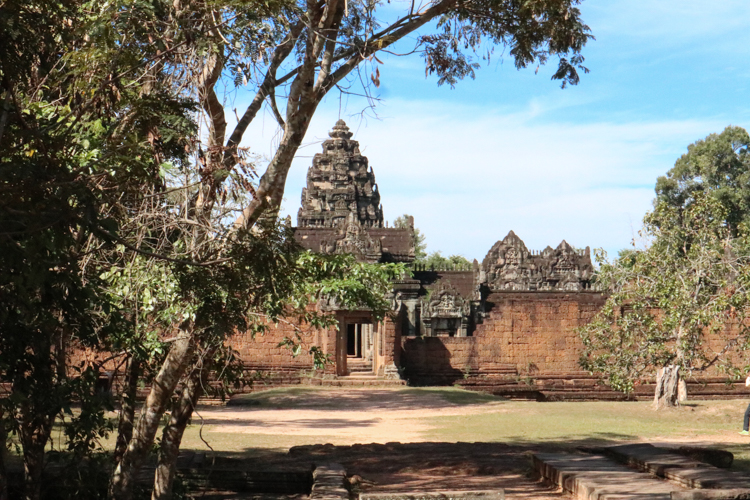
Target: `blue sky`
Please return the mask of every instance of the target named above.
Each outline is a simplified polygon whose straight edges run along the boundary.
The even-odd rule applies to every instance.
[[[364,100],[331,94],[320,107],[289,174],[284,209],[295,222],[301,189],[312,157],[339,116],[346,120],[373,168],[380,188],[386,218],[391,221],[405,212],[414,215],[416,224],[427,237],[428,250],[482,260],[492,244],[513,229],[532,250],[558,245],[563,238],[576,247],[602,247],[612,255],[632,242],[651,203],[655,178],[670,169],[689,144],[731,124],[750,128],[750,3],[746,0],[717,0],[713,2],[686,0],[587,0],[580,7],[596,39],[583,50],[590,73],[582,76],[580,85],[563,89],[550,78],[556,63],[552,61],[535,75],[534,68],[517,71],[511,59],[496,51],[491,64],[478,69],[475,80],[462,81],[454,88],[436,86],[436,77],[426,77],[421,57],[380,57],[381,86],[376,110],[363,112]],[[279,135],[272,116],[260,116],[244,143],[259,154],[270,158]]]

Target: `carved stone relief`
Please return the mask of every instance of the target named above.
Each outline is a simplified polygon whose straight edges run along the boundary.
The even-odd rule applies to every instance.
[[[466,336],[468,332],[468,326],[471,309],[470,301],[464,298],[446,282],[440,285],[433,293],[429,300],[422,299],[420,303],[421,317],[425,336]]]
[[[323,240],[320,245],[320,249],[321,253],[352,254],[367,262],[377,262],[382,255],[382,243],[378,240],[373,240],[369,235],[359,220],[355,218],[354,213],[350,213],[348,217],[339,223],[337,229],[334,239],[330,240]]]
[[[512,231],[503,239],[492,247],[483,261],[481,273],[482,279],[491,291],[556,291],[578,291],[590,288],[593,269],[588,246],[584,251],[574,249],[565,240],[555,249],[548,247],[540,252],[530,252],[520,238]]]

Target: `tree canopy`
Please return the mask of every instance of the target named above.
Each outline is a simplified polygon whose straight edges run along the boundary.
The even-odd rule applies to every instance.
[[[472,263],[463,256],[455,254],[447,257],[443,256],[441,251],[435,251],[427,255],[423,260],[419,262],[428,268],[441,269],[449,269],[456,268],[471,269]]]
[[[733,234],[737,234],[742,223],[750,226],[750,136],[745,129],[735,126],[729,126],[719,134],[712,134],[688,147],[688,151],[677,160],[673,168],[664,176],[658,177],[656,185],[656,202],[664,202],[676,208],[685,208],[691,205],[702,192],[717,200],[726,209],[726,222]]]
[[[585,347],[580,363],[584,368],[603,375],[612,387],[630,393],[636,385],[657,372],[656,406],[677,404],[684,379],[713,366],[736,374],[738,359],[735,354],[750,348],[750,340],[745,322],[750,302],[750,234],[744,220],[748,215],[743,206],[740,182],[748,173],[742,169],[745,154],[732,138],[747,137],[741,129],[729,128],[721,135],[713,135],[691,146],[667,177],[659,178],[654,210],[645,216],[640,234],[645,243],[645,247],[625,250],[611,263],[599,252],[600,269],[596,280],[609,295],[605,305],[592,322],[579,330]],[[720,182],[716,168],[730,173]]]

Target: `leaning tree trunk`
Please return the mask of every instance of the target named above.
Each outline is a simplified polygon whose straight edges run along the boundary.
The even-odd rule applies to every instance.
[[[259,185],[253,198],[235,223],[236,227],[251,228],[267,210],[274,212],[278,211],[283,198],[284,191],[287,175],[296,153],[304,138],[318,103],[313,101],[299,106],[299,112],[294,115],[287,121],[284,134],[275,155],[261,178]]]
[[[685,397],[684,383],[681,379],[679,369],[680,371],[680,365],[669,365],[658,370],[656,377],[656,385],[654,399],[654,409],[658,409],[666,407],[674,407],[679,405],[681,391]],[[683,390],[680,391],[680,384],[683,384]]]
[[[19,437],[23,452],[24,476],[24,500],[37,500],[41,499],[42,481],[42,475],[44,467],[45,447],[51,435],[51,419],[46,416],[36,416],[27,404],[21,406],[18,425]]]
[[[169,423],[164,427],[157,466],[155,473],[154,484],[151,500],[171,500],[174,479],[176,471],[176,464],[183,435],[186,427],[189,422],[198,399],[202,395],[204,384],[207,380],[205,369],[196,368],[187,381],[172,413]]]
[[[151,390],[143,407],[129,444],[114,472],[110,486],[110,498],[114,500],[132,500],[136,477],[152,445],[162,417],[169,401],[188,364],[192,358],[195,346],[192,336],[181,330],[181,336],[173,342],[169,352],[159,372],[152,382]]]
[[[118,426],[118,433],[113,459],[114,457],[115,463],[119,463],[125,452],[130,442],[132,437],[135,418],[135,404],[136,400],[138,383],[140,374],[140,360],[135,356],[131,356],[127,369],[125,384],[121,401],[121,408]]]

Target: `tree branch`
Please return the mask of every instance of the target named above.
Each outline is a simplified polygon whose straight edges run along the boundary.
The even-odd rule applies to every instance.
[[[287,75],[283,80],[277,80],[275,76],[277,70],[293,49],[304,26],[303,22],[299,20],[291,29],[289,34],[282,43],[277,46],[272,56],[270,64],[263,81],[253,100],[246,110],[236,126],[226,144],[224,155],[224,169],[229,171],[237,161],[237,149],[247,128],[257,114],[265,98],[270,95],[274,88],[292,75]]]
[[[329,76],[321,87],[321,92],[324,94],[334,86],[350,72],[362,61],[371,55],[389,46],[402,38],[406,35],[426,24],[438,16],[442,15],[455,5],[456,0],[442,0],[417,17],[405,23],[394,31],[390,27],[383,31],[377,36],[372,39],[357,53],[353,55],[335,71]]]

